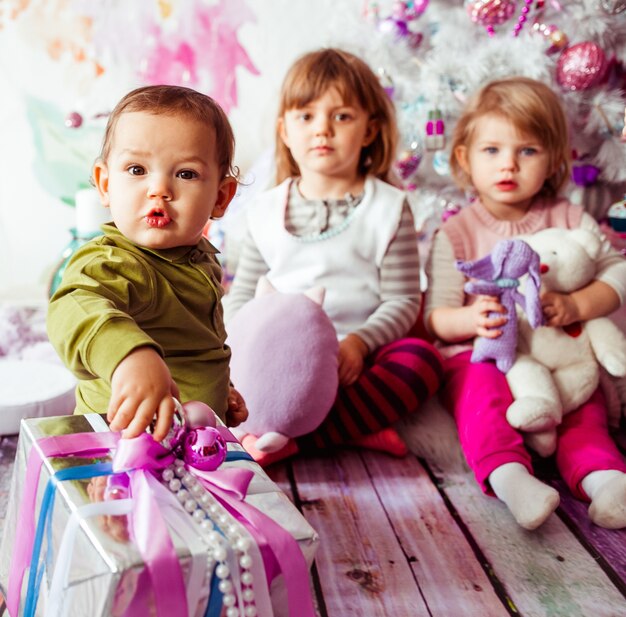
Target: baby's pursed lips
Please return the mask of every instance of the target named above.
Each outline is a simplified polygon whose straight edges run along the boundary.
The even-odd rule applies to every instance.
[[[149,212],[144,218],[148,225],[152,227],[164,227],[171,222],[171,218],[165,210],[161,208],[152,208]]]

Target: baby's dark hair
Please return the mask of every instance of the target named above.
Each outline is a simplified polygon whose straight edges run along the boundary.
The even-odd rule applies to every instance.
[[[461,187],[467,187],[471,185],[470,179],[460,166],[455,150],[460,146],[468,147],[473,141],[477,120],[487,115],[497,115],[512,122],[519,132],[534,136],[547,151],[549,155],[551,174],[545,182],[540,194],[547,196],[556,196],[569,179],[571,162],[571,152],[567,120],[558,96],[550,87],[540,81],[520,76],[491,81],[478,91],[468,102],[455,127],[452,141],[450,163],[453,177]]]
[[[375,122],[377,133],[372,143],[362,149],[357,172],[363,176],[370,174],[386,180],[395,157],[398,138],[394,106],[373,71],[364,61],[352,54],[339,49],[327,48],[308,53],[300,57],[289,69],[282,86],[277,118],[282,119],[285,113],[292,109],[304,107],[324,94],[331,88],[336,88],[346,104],[356,103],[365,110],[371,120]],[[282,182],[285,178],[300,175],[299,169],[289,150],[280,137],[280,132],[277,126],[276,145],[277,183]]]
[[[189,88],[169,85],[157,85],[140,87],[126,94],[117,104],[111,113],[106,126],[100,156],[105,163],[111,150],[115,128],[119,117],[125,112],[143,112],[175,116],[179,115],[202,123],[215,132],[216,155],[221,177],[231,176],[237,179],[239,175],[239,169],[233,166],[235,143],[233,130],[225,113],[216,101],[206,95]]]

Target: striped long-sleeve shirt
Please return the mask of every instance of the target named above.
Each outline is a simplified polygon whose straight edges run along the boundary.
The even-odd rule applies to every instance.
[[[419,260],[413,215],[407,202],[405,202],[397,232],[391,241],[382,262],[380,272],[380,306],[354,333],[361,337],[372,351],[381,346],[404,336],[414,324],[420,309]],[[295,236],[307,236],[324,233],[341,226],[363,197],[348,196],[341,200],[310,200],[303,197],[298,190],[296,181],[291,186],[285,220],[285,228]],[[248,301],[253,298],[259,278],[270,270],[249,232],[242,242],[236,274],[229,292],[224,301],[226,322]]]

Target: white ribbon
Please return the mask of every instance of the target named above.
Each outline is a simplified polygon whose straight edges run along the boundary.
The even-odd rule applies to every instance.
[[[58,552],[51,585],[48,596],[48,602],[45,613],[45,617],[62,617],[66,615],[68,609],[64,605],[64,601],[68,596],[66,590],[68,586],[69,574],[75,542],[76,533],[82,520],[93,516],[104,515],[114,515],[119,516],[129,514],[132,508],[132,499],[122,499],[108,502],[101,502],[84,505],[73,511],[66,526]]]
[[[53,577],[48,596],[48,603],[44,617],[66,617],[68,609],[64,604],[68,596],[69,575],[75,543],[76,534],[80,526],[81,520],[95,516],[118,516],[130,514],[132,507],[132,499],[121,499],[83,505],[75,510],[71,515],[64,531],[55,564]],[[206,601],[208,588],[207,559],[206,552],[198,552],[192,548],[198,546],[198,530],[196,525],[174,496],[167,490],[158,490],[156,497],[160,508],[169,527],[175,531],[189,548],[191,555],[191,566],[186,588],[189,617],[195,617],[200,601]]]

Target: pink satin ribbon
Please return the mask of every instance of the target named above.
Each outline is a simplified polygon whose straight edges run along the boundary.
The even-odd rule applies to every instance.
[[[159,491],[169,491],[154,477],[174,460],[173,454],[146,433],[134,439],[120,439],[120,433],[81,433],[44,438],[34,445],[28,458],[25,482],[15,539],[7,599],[7,607],[10,615],[17,617],[24,573],[29,564],[33,544],[35,525],[35,503],[43,457],[70,456],[101,457],[116,449],[112,469],[117,473],[129,473],[133,508],[130,527],[151,579],[156,602],[157,615],[188,614],[184,581],[177,556],[164,520],[160,514],[155,495]],[[288,597],[289,615],[301,617],[315,617],[308,579],[308,568],[295,539],[275,521],[244,501],[254,471],[240,468],[220,469],[208,472],[186,465],[187,469],[247,528],[261,549],[268,583],[280,572],[284,576]],[[225,429],[219,430],[228,441],[236,441],[230,432]]]
[[[165,617],[177,614],[188,615],[187,599],[183,574],[167,526],[159,508],[156,497],[159,491],[169,491],[154,477],[174,461],[174,455],[158,443],[146,432],[136,438],[120,440],[113,460],[113,472],[118,473],[127,472],[130,479],[130,494],[133,506],[130,517],[130,533],[144,561],[152,583],[157,615]]]
[[[7,609],[11,617],[17,617],[24,574],[30,563],[35,533],[35,513],[36,497],[40,474],[44,457],[66,456],[71,453],[77,456],[92,457],[105,456],[111,449],[115,448],[120,438],[119,433],[78,433],[69,435],[55,436],[40,439],[32,448],[27,461],[26,476],[14,541],[7,595]],[[97,435],[98,439],[92,439]]]
[[[240,469],[229,469],[224,471],[206,472],[185,464],[186,469],[200,480],[207,490],[223,504],[226,508],[253,536],[262,553],[268,586],[278,573],[282,573],[287,591],[289,613],[290,617],[316,617],[311,597],[307,564],[299,547],[293,536],[271,518],[244,501],[245,491],[238,495],[236,491],[224,489],[218,475],[236,471],[247,471]],[[249,471],[252,478],[253,472]]]

